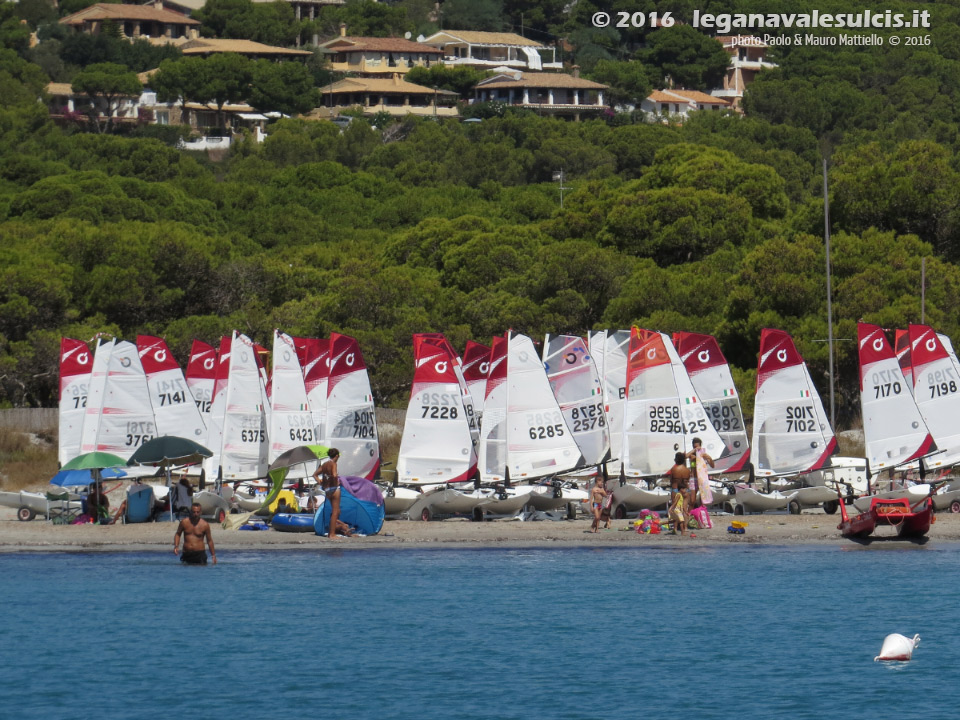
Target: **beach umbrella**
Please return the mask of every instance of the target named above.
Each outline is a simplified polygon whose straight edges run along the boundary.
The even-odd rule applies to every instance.
[[[81,470],[61,470],[50,480],[50,484],[63,487],[86,486],[98,478],[94,478],[94,471],[90,469],[85,469]],[[98,472],[101,478],[113,478],[126,476],[127,472],[119,468],[106,468]]]
[[[321,445],[305,445],[296,447],[279,455],[268,468],[268,476],[272,483],[272,488],[261,505],[260,509],[270,506],[279,494],[282,488],[291,467],[300,464],[315,462],[327,456],[329,448]],[[230,516],[223,524],[224,529],[235,529],[241,527],[258,510]]]
[[[288,468],[301,463],[305,464],[310,462],[314,462],[326,457],[329,450],[327,447],[319,445],[302,445],[287,451],[278,456],[268,467],[268,472],[282,468]]]
[[[161,468],[165,471],[166,486],[170,488],[171,480],[171,468],[199,463],[205,458],[210,458],[214,454],[209,449],[190,439],[176,436],[165,435],[152,439],[139,447],[126,464],[132,466],[152,466]],[[173,520],[173,500],[171,496],[169,516]]]
[[[125,464],[131,466],[143,465],[166,468],[195,464],[214,455],[209,449],[190,439],[176,436],[166,435],[152,439],[139,447]]]
[[[60,470],[101,470],[107,468],[125,467],[128,464],[126,460],[116,455],[105,452],[98,451],[79,455],[62,466]]]

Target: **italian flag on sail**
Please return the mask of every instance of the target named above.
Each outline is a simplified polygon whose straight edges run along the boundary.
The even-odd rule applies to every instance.
[[[364,398],[364,402],[373,402],[373,398],[372,395],[364,395],[363,400]]]
[[[599,389],[592,389],[591,392],[591,396],[597,396],[601,394],[601,390]]]
[[[723,392],[723,397],[734,397],[736,394],[734,387],[730,389],[725,389]]]
[[[809,398],[810,396],[810,391],[808,390],[803,390],[805,391],[801,391],[800,396],[802,398]]]
[[[685,399],[687,405],[693,404],[697,404],[697,400],[696,396],[692,396],[694,397],[689,397]]]

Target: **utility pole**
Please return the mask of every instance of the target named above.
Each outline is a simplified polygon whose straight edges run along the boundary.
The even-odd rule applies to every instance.
[[[564,170],[561,168],[560,170],[553,173],[552,179],[559,182],[560,198],[560,203],[561,211],[564,207],[563,194],[565,190],[570,189],[564,186]]]

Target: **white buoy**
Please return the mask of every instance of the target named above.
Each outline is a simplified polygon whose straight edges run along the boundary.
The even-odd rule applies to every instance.
[[[874,658],[875,661],[907,661],[911,660],[913,651],[919,644],[921,639],[919,635],[909,638],[900,634],[895,633],[889,635],[884,639],[881,650],[879,655]]]

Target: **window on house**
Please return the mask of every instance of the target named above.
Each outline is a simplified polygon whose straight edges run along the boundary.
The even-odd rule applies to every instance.
[[[388,66],[392,67],[396,67],[396,62],[394,57],[392,53],[391,52],[388,56]]]
[[[169,111],[155,111],[156,124],[161,125],[170,125],[170,115]]]

